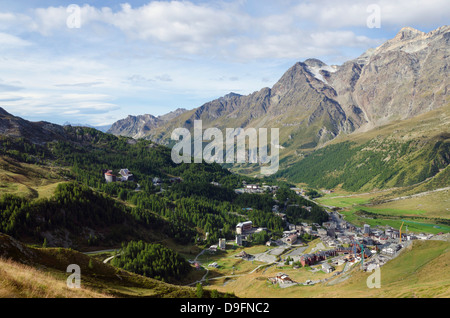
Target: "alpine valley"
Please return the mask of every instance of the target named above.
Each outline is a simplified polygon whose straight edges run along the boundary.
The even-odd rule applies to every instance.
[[[158,119],[151,115],[131,116],[115,123],[108,132],[117,135],[142,138],[169,145],[172,131],[179,127],[192,129],[194,120],[202,120],[203,128],[215,127],[224,131],[228,128],[280,128],[281,177],[294,182],[305,182],[314,186],[331,188],[340,185],[347,190],[367,190],[397,186],[406,186],[421,182],[445,169],[449,162],[448,134],[449,130],[449,49],[450,27],[444,26],[428,33],[405,27],[392,39],[374,49],[370,49],[359,57],[340,65],[328,65],[314,58],[294,64],[272,88],[265,88],[246,96],[232,93],[189,111],[177,110],[166,120]],[[233,171],[249,174],[258,172],[250,165],[234,165]]]
[[[0,107],[0,298],[116,297],[187,298],[414,297],[450,297],[450,170],[450,103],[449,86],[450,26],[443,26],[428,33],[406,27],[384,44],[340,65],[328,65],[315,58],[296,63],[273,85],[247,95],[231,93],[191,110],[181,108],[162,116],[145,115],[128,117],[114,123],[106,133],[95,128],[28,121]],[[202,120],[203,128],[279,128],[280,168],[275,175],[261,177],[259,164],[175,163],[171,159],[172,133],[176,128],[193,129],[195,120]],[[81,288],[69,288],[67,268],[74,263],[81,268]],[[193,302],[185,311],[208,312],[213,310]],[[371,273],[381,269],[381,282]],[[373,279],[382,288],[369,288]]]

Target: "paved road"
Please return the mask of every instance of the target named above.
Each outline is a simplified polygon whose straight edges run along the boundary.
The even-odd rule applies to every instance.
[[[109,257],[102,262],[106,264],[107,263],[115,257],[120,255],[122,254],[116,254],[118,255],[114,255],[110,257]]]
[[[118,253],[119,249],[108,249],[106,250],[102,250],[96,251],[86,252],[83,254],[89,255],[103,253],[115,252],[116,250]],[[111,260],[116,256],[121,255],[119,254],[106,258],[107,259],[103,260],[103,263],[107,263]]]
[[[308,247],[309,246],[301,246],[303,247],[299,247],[291,251],[287,254],[286,253],[286,257],[301,256],[303,253]]]

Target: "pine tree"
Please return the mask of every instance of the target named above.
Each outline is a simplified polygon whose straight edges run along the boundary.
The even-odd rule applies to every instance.
[[[197,283],[196,288],[196,297],[199,298],[203,298],[204,292],[203,287],[201,283]]]

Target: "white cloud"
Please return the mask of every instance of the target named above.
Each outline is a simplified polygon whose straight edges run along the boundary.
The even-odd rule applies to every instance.
[[[99,81],[95,81],[93,82],[72,83],[60,84],[55,84],[55,86],[60,87],[88,87],[97,86],[103,84],[103,82]]]
[[[23,89],[23,87],[19,86],[15,83],[11,83],[5,82],[4,81],[0,79],[0,92],[12,92],[17,91]]]
[[[415,25],[420,25],[425,26],[448,23],[450,15],[450,3],[446,0],[399,0],[395,1],[387,0],[362,0],[358,1],[348,0],[339,1],[329,0],[317,0],[313,1],[305,1],[297,5],[293,11],[299,18],[312,22],[317,25],[329,28],[354,27],[367,27],[367,19],[372,12],[368,11],[368,7],[373,4],[378,5],[380,9],[381,26],[400,27]]]
[[[22,39],[16,36],[6,33],[0,32],[0,50],[4,49],[19,48],[25,47],[31,45],[32,43],[28,41]]]
[[[329,0],[268,2],[263,4],[253,0],[232,1],[218,0],[213,2],[199,1],[150,1],[144,5],[99,8],[88,4],[80,6],[81,29],[70,29],[66,24],[70,13],[65,6],[36,8],[29,8],[20,12],[0,12],[0,74],[5,81],[0,83],[0,102],[11,107],[10,111],[22,115],[38,113],[59,116],[74,116],[67,121],[95,123],[133,112],[129,100],[142,107],[150,107],[145,113],[152,113],[152,109],[162,109],[170,103],[175,107],[196,107],[207,101],[232,91],[246,94],[261,88],[261,82],[274,83],[293,62],[309,58],[332,58],[334,63],[339,63],[381,43],[382,39],[372,39],[366,34],[367,5],[374,3],[380,5],[382,27],[388,26],[401,27],[412,24],[442,24],[448,21],[448,0],[411,1],[401,0],[394,2],[386,0],[336,1]],[[376,33],[378,37],[383,36],[383,31]]]
[[[328,55],[337,54],[342,47],[352,47],[363,48],[373,47],[378,45],[382,42],[377,39],[371,39],[365,36],[357,36],[353,31],[325,31],[323,32],[308,32],[288,33],[284,34],[267,36],[262,39],[252,40],[248,41],[240,46],[238,50],[240,57],[245,57],[260,58],[303,59]]]
[[[314,32],[310,34],[311,43],[313,47],[329,48],[348,47],[355,47],[366,48],[381,44],[379,39],[372,39],[365,36],[357,36],[354,32],[350,31],[325,31],[323,32]]]
[[[304,56],[316,56],[323,53],[336,52],[336,45],[348,45],[353,48],[375,43],[366,37],[358,37],[351,31],[328,35],[313,29],[306,30],[299,26],[299,19],[316,20],[324,23],[348,21],[351,25],[366,20],[366,6],[344,2],[342,6],[330,1],[305,2],[293,8],[288,6],[279,12],[269,13],[256,17],[243,10],[242,3],[230,4],[218,2],[210,3],[194,3],[187,1],[153,1],[135,8],[126,3],[116,10],[106,7],[100,9],[89,5],[80,6],[81,30],[74,32],[67,27],[66,22],[70,14],[65,7],[52,7],[35,9],[29,18],[32,21],[25,26],[30,30],[46,36],[62,32],[69,36],[79,34],[85,35],[84,39],[76,38],[77,41],[89,41],[99,29],[99,24],[119,32],[131,43],[139,43],[139,49],[149,49],[164,55],[178,58],[184,55],[193,56],[209,56],[224,60],[247,60],[261,58],[296,58]],[[344,14],[358,17],[354,22]],[[120,57],[126,52],[119,53],[110,53]],[[5,16],[4,20],[12,20],[10,16]],[[332,51],[328,43],[335,45]],[[118,40],[112,37],[108,40]]]
[[[119,106],[107,100],[111,100],[111,96],[99,94],[72,94],[68,93],[58,94],[54,92],[42,93],[28,91],[18,94],[4,93],[0,93],[0,100],[6,109],[16,115],[23,117],[27,117],[39,115],[44,118],[52,118],[55,120],[64,116],[71,119],[72,122],[87,122],[95,124],[104,122],[102,116],[121,108]],[[92,117],[92,115],[102,115],[99,117]]]
[[[120,29],[131,36],[143,39],[156,39],[163,42],[208,42],[212,40],[217,36],[222,37],[232,34],[243,26],[240,20],[244,15],[236,12],[228,12],[205,5],[198,5],[188,2],[183,2],[173,1],[171,2],[153,2],[138,8],[133,9],[129,4],[122,5],[122,10],[107,17],[108,22]]]

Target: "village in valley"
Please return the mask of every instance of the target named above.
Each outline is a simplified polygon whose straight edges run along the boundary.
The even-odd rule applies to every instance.
[[[321,224],[313,223],[290,224],[286,222],[287,226],[281,238],[275,240],[269,239],[265,244],[265,250],[253,254],[249,252],[251,244],[252,235],[269,230],[259,227],[254,227],[252,221],[239,222],[236,226],[236,237],[234,241],[228,241],[220,238],[217,245],[213,245],[203,252],[207,252],[213,260],[215,254],[228,250],[237,251],[228,257],[244,260],[254,265],[254,269],[247,273],[252,273],[260,267],[275,267],[281,270],[273,276],[267,278],[268,283],[275,284],[283,288],[299,285],[313,285],[319,283],[336,282],[353,268],[359,267],[363,271],[370,272],[381,267],[390,260],[398,256],[402,250],[411,245],[413,240],[425,240],[432,239],[435,235],[422,233],[420,234],[408,233],[407,226],[402,226],[399,230],[388,226],[378,226],[374,228],[367,224],[362,227],[358,227],[347,222],[336,207],[326,207],[329,219]],[[277,187],[244,184],[244,188],[235,190],[239,193],[264,193],[271,192],[276,193]],[[286,269],[293,270],[307,269],[311,277],[303,281],[297,281],[282,271]],[[202,264],[197,259],[192,262],[199,269],[216,270],[220,276],[220,261]],[[287,221],[284,212],[283,203],[273,206],[273,213]],[[303,189],[291,188],[298,195],[308,199]],[[330,274],[315,280],[315,273]],[[306,234],[314,239],[306,242],[301,239]],[[308,205],[301,208],[311,211]]]
[[[198,270],[207,270],[205,275],[199,282],[203,284],[208,281],[211,271],[215,271],[215,276],[209,279],[219,279],[221,275],[221,252],[235,260],[242,260],[254,265],[249,274],[262,267],[275,267],[280,270],[276,275],[266,278],[268,282],[284,288],[299,285],[310,285],[335,281],[357,266],[364,271],[371,272],[395,257],[414,240],[425,240],[432,239],[434,235],[421,233],[408,233],[406,225],[398,230],[388,226],[378,226],[374,228],[367,224],[362,227],[358,227],[344,220],[344,216],[339,213],[339,208],[326,205],[325,210],[328,215],[328,220],[322,224],[303,222],[299,224],[290,224],[287,220],[285,211],[290,202],[280,202],[276,199],[277,205],[272,206],[272,212],[286,222],[286,227],[282,237],[265,241],[264,250],[259,249],[257,253],[248,252],[253,248],[252,238],[257,233],[266,232],[270,238],[271,233],[267,228],[255,227],[252,221],[248,220],[236,224],[235,229],[236,236],[233,242],[220,237],[217,244],[212,245],[205,249],[193,260],[188,260]],[[248,184],[244,181],[241,188],[234,190],[238,194],[257,194],[270,193],[275,198],[279,187],[275,185],[260,184]],[[136,181],[132,173],[127,169],[121,169],[116,177],[111,170],[105,170],[104,175],[106,183]],[[309,271],[311,277],[302,281],[296,281],[287,274],[281,271],[288,268],[295,270],[305,269]],[[309,197],[304,189],[291,188],[297,195],[317,204],[313,199]],[[163,180],[155,176],[152,180],[154,186],[163,191]],[[167,180],[168,184],[183,182],[182,178],[174,177]],[[315,280],[315,273],[331,274]],[[311,213],[312,206],[300,206],[307,211]],[[218,182],[210,182],[212,186],[221,187]],[[332,190],[322,190],[323,193],[330,194]],[[251,207],[242,209],[246,212],[253,210]],[[206,255],[206,261],[201,261],[202,255]],[[305,235],[311,239],[305,241]],[[210,263],[210,259],[218,259]]]

